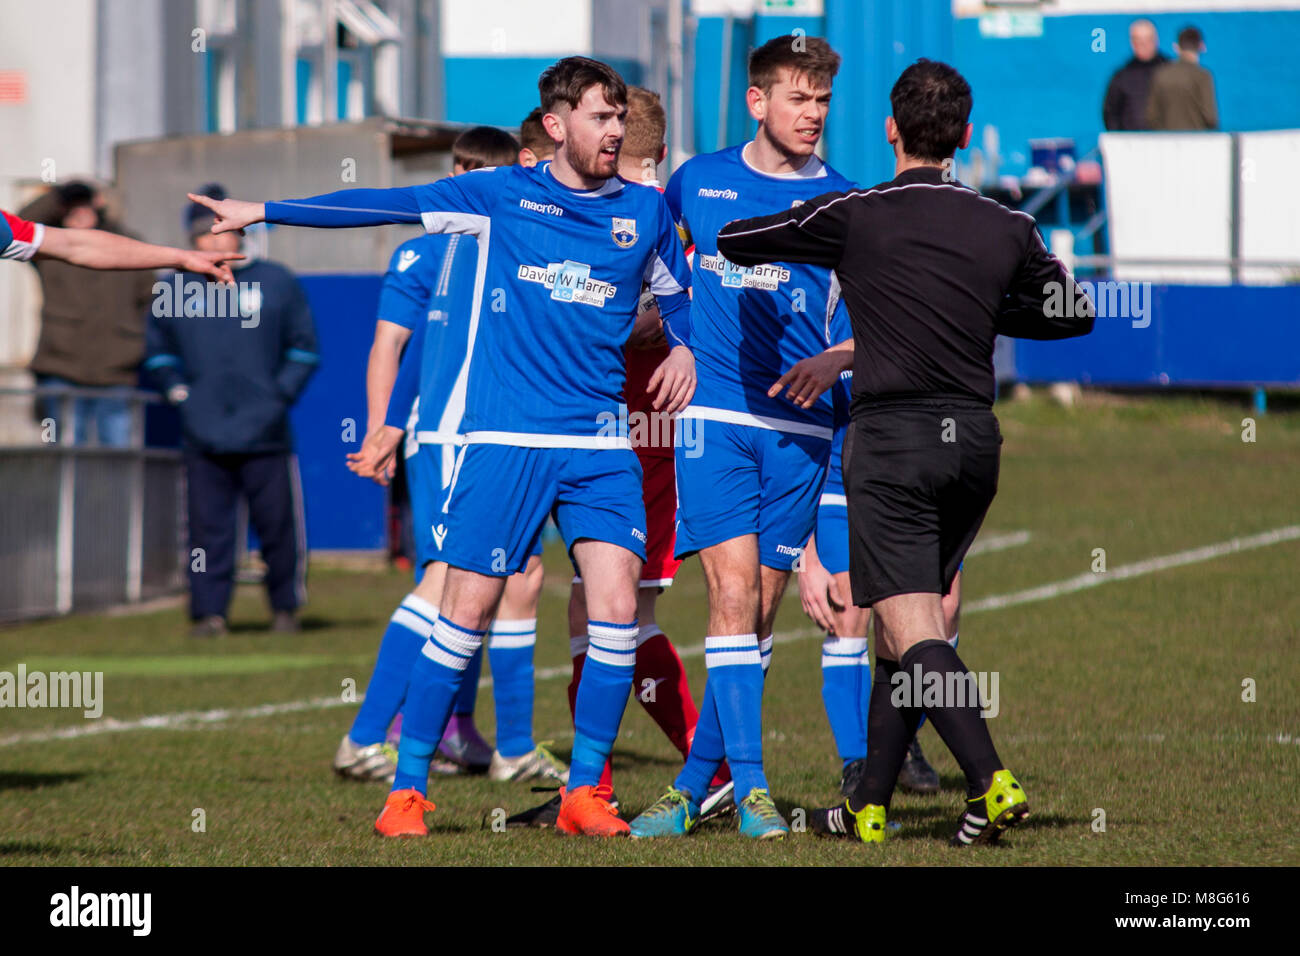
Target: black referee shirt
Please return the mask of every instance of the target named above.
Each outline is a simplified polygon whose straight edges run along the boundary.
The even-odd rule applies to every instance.
[[[918,166],[875,188],[825,194],[773,215],[731,222],[718,233],[718,249],[729,261],[745,266],[777,261],[811,263],[835,269],[854,328],[854,409],[882,400],[927,397],[975,400],[991,406],[996,395],[992,358],[996,334],[1035,339],[1055,339],[1087,334],[1093,327],[1093,306],[1060,262],[1045,249],[1032,216],[1009,209],[961,184],[944,180],[944,169]]]

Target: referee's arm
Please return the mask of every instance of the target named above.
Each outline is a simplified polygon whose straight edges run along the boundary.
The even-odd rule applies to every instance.
[[[1085,335],[1093,331],[1095,310],[1092,302],[1057,258],[1047,251],[1036,228],[1031,226],[1028,231],[1025,254],[994,322],[996,331],[1002,335],[1026,339],[1053,340]]]
[[[767,216],[734,221],[726,225],[718,232],[717,249],[724,257],[737,265],[746,266],[779,261],[806,263],[832,268],[838,266],[844,251],[848,233],[848,205],[845,201],[852,193],[832,192],[811,199],[798,206]]]

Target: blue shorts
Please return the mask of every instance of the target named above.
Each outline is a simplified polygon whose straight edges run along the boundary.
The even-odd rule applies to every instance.
[[[433,533],[440,560],[459,568],[497,577],[523,571],[530,554],[540,553],[541,535],[548,515],[552,515],[570,551],[577,540],[590,539],[615,544],[645,560],[646,523],[642,495],[642,470],[632,449],[533,448],[491,444],[462,445],[446,499],[434,515]]]
[[[437,559],[432,529],[432,514],[443,494],[441,476],[443,472],[441,459],[443,447],[455,447],[449,446],[425,445],[404,460],[408,489],[410,498],[416,559],[417,577],[426,565]]]
[[[831,445],[830,439],[782,432],[767,428],[710,420],[694,457],[687,455],[685,446],[676,447],[678,506],[676,556],[681,558],[708,547],[749,534],[757,534],[760,565],[791,571],[801,555],[814,528]]]
[[[416,557],[416,581],[422,579],[424,567],[434,561],[445,561],[435,541],[434,527],[441,522],[433,520],[447,495],[456,455],[461,446],[428,443],[419,445],[418,451],[404,460],[410,497]],[[543,550],[541,535],[538,535],[530,554],[541,555]]]

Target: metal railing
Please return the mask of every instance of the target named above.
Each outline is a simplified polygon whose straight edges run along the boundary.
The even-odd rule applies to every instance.
[[[161,401],[155,393],[117,390],[110,397],[126,402],[131,420],[129,446],[119,447],[76,443],[76,399],[105,398],[104,390],[58,386],[0,389],[0,396],[56,398],[57,416],[43,422],[40,441],[0,447],[0,621],[10,621],[137,602],[177,591],[185,585],[186,540],[185,477],[180,450],[144,447],[144,406]]]

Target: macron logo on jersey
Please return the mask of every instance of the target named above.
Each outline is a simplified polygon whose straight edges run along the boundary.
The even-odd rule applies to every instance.
[[[723,189],[705,188],[700,188],[697,195],[701,198],[735,200],[739,198],[738,193],[730,188]]]
[[[564,208],[551,204],[547,204],[535,202],[525,198],[521,198],[519,202],[520,207],[531,211],[554,216],[564,216]]]
[[[551,263],[546,266],[519,265],[517,276],[520,280],[539,283],[552,290],[550,298],[557,301],[575,302],[603,308],[606,300],[615,296],[617,290],[615,285],[591,278],[590,274],[591,268],[588,264],[567,260],[562,263]]]
[[[397,267],[397,272],[404,272],[412,266],[421,256],[413,250],[408,249],[401,253]]]

